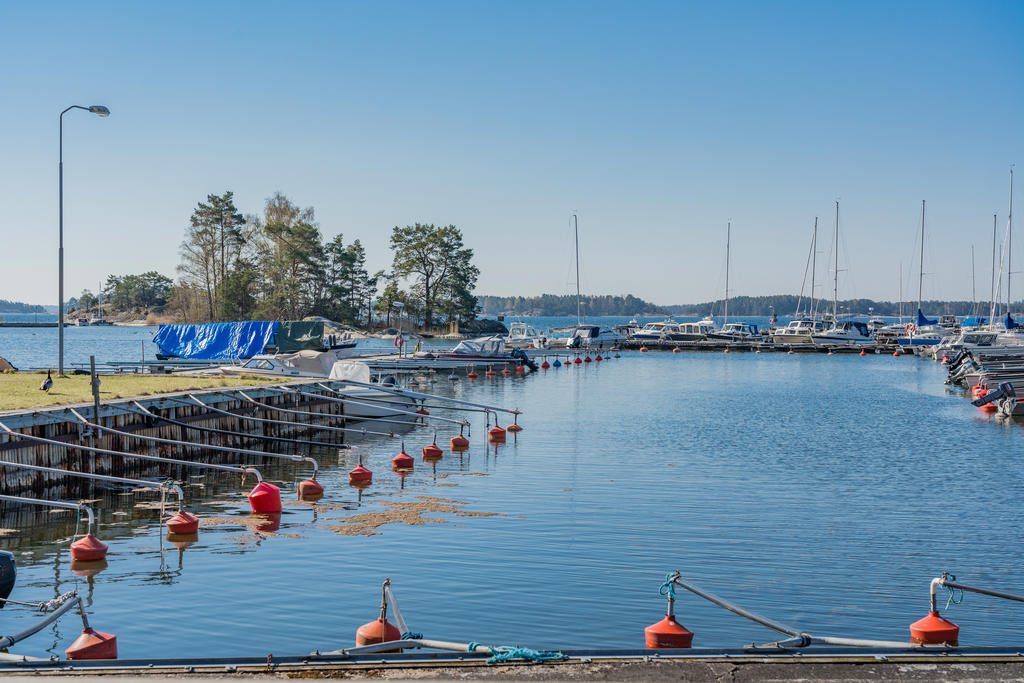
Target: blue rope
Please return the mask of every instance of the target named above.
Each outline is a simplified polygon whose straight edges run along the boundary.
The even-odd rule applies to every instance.
[[[668,574],[665,581],[661,586],[659,590],[659,595],[667,596],[673,599],[676,597],[674,585],[674,574]]]
[[[561,652],[553,651],[537,651],[529,648],[513,647],[492,647],[493,656],[487,660],[487,664],[496,664],[508,662],[514,660],[522,660],[532,662],[537,662],[558,661],[569,658]]]
[[[948,610],[951,604],[960,604],[964,597],[962,589],[955,589],[945,585],[942,586],[950,592],[947,600],[946,609]],[[956,575],[947,572],[943,572],[943,578],[956,582]]]
[[[407,631],[401,635],[401,640],[410,640],[414,639],[418,640],[424,638],[422,633]]]
[[[476,648],[480,646],[480,643],[478,643],[474,641],[475,642],[470,642],[467,646],[467,651],[472,652],[476,650]]]

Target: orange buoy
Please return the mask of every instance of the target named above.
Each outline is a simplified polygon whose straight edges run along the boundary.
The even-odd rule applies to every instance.
[[[468,450],[470,444],[469,440],[460,433],[460,434],[454,437],[450,441],[451,450],[456,452]]]
[[[467,373],[467,378],[474,379],[478,378],[478,374],[473,369],[469,369],[471,370]]]
[[[520,364],[516,366],[515,373],[519,375],[525,374],[525,366],[524,366]]]
[[[69,660],[103,659],[117,659],[117,641],[115,635],[95,631],[91,628],[85,628],[80,635],[64,652]]]
[[[650,649],[671,648],[691,648],[694,634],[676,621],[674,615],[667,615],[660,621],[644,629],[645,637],[645,647]]]
[[[315,500],[324,496],[324,488],[315,479],[311,478],[300,482],[297,489],[299,498],[305,500]]]
[[[987,391],[987,388],[981,384],[977,384],[971,389],[972,398],[979,398],[983,392]]]
[[[436,443],[436,437],[435,442],[423,448],[422,453],[424,460],[437,459],[443,457],[443,452]]]
[[[927,616],[910,625],[911,641],[917,644],[935,645],[946,644],[954,646],[958,645],[959,626],[941,617],[937,611],[931,611]]]
[[[861,350],[859,354],[860,357],[866,356],[866,352],[863,350]]]
[[[247,496],[253,512],[258,513],[274,513],[281,512],[282,508],[279,487],[265,482],[259,482]]]
[[[514,417],[514,422],[506,428],[506,431],[517,433],[523,431],[523,427],[517,424]]]
[[[364,624],[357,630],[356,639],[356,646],[359,647],[374,644],[401,640],[402,635],[398,628],[390,623],[383,617],[374,621]]]
[[[501,370],[501,374],[504,376],[507,376],[512,374],[510,370],[506,367]]]
[[[984,412],[989,412],[989,413],[998,411],[998,406],[994,403],[989,403],[979,407]]]
[[[198,532],[199,519],[195,516],[183,510],[181,510],[173,517],[166,522],[168,532],[172,534],[191,534]]]
[[[361,464],[349,471],[349,483],[358,485],[361,484],[368,484],[372,483],[372,472],[366,468]]]
[[[488,431],[488,441],[495,443],[501,443],[506,441],[506,430],[498,425],[496,425]]]
[[[639,350],[641,352],[648,352],[648,348],[645,346],[641,346]]]
[[[675,353],[681,353],[682,349],[679,347],[673,347],[672,352]],[[641,348],[641,351],[645,352],[648,350],[645,348]]]
[[[489,368],[486,372],[485,375],[488,377],[492,377],[496,376],[496,372]]]
[[[101,560],[105,558],[107,553],[108,545],[95,537],[91,532],[71,544],[71,551],[72,559],[87,562],[91,562]]]
[[[393,469],[395,471],[402,469],[413,469],[415,460],[404,451],[404,443],[403,443],[401,452],[392,459]]]
[[[901,354],[899,350],[895,350],[892,355],[895,357],[899,357]]]

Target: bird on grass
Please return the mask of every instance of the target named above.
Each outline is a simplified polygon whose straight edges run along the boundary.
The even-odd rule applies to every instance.
[[[41,391],[47,392],[53,387],[53,382],[51,374],[51,370],[48,370],[46,379],[41,383],[40,387],[39,387]]]

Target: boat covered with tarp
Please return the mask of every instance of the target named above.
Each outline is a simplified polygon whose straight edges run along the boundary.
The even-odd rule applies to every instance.
[[[165,324],[160,326],[153,340],[161,350],[158,356],[161,360],[172,358],[214,360],[233,360],[250,358],[265,351],[266,347],[274,345],[279,323],[275,321],[242,321],[238,322],[195,324]]]

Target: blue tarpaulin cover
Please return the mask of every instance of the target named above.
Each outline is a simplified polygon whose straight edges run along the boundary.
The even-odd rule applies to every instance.
[[[917,314],[917,326],[920,327],[929,325],[933,325],[937,324],[938,320],[936,319],[929,319],[925,317],[921,309],[918,309]]]
[[[987,318],[983,317],[971,316],[973,317],[967,317],[963,322],[963,327],[977,327],[983,325],[987,322]]]
[[[164,355],[188,359],[219,359],[228,360],[249,358],[264,351],[265,346],[272,344],[279,323],[275,321],[241,321],[243,322],[200,324],[179,324],[161,325],[154,339]]]
[[[1008,330],[1016,328],[1020,326],[1012,317],[1008,312],[1005,319],[1005,328]]]

